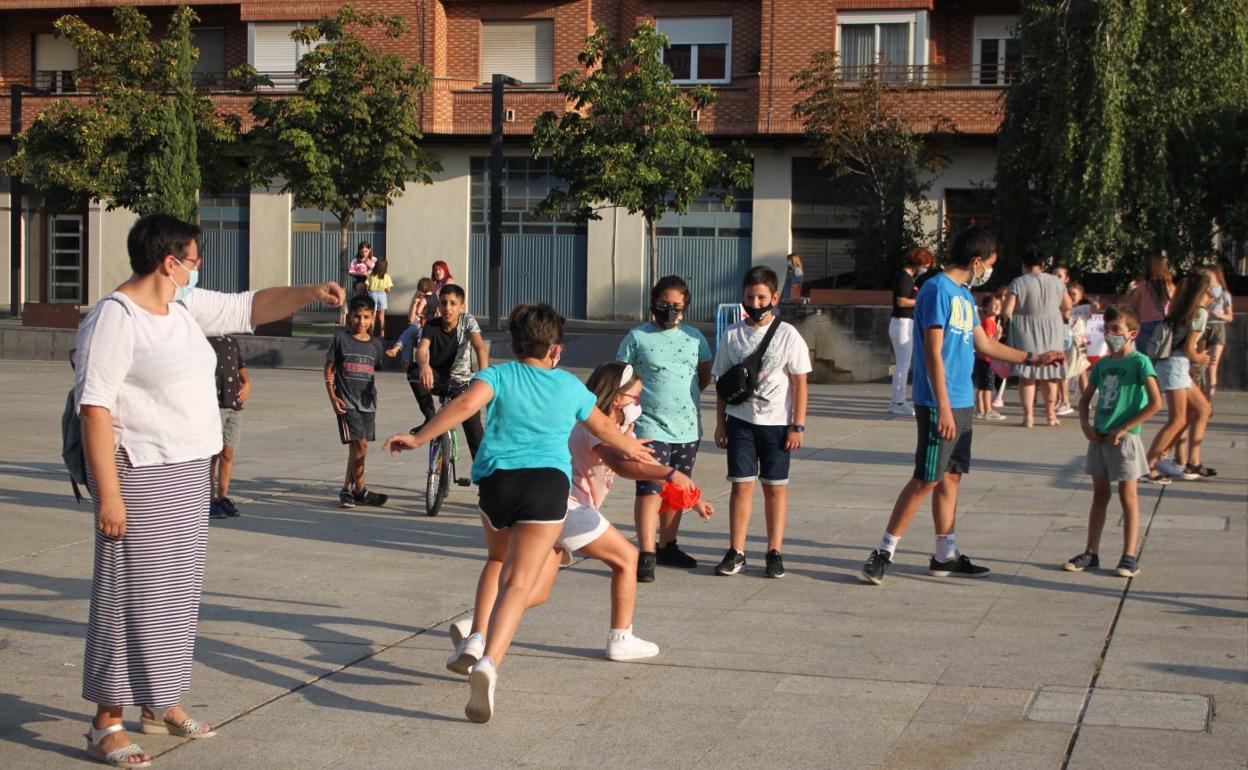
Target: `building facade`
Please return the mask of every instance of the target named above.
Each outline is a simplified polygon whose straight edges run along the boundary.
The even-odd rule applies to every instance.
[[[710,320],[716,303],[737,297],[740,274],[749,264],[766,263],[782,272],[787,253],[802,253],[809,280],[854,270],[847,252],[854,221],[812,158],[792,109],[800,98],[790,79],[820,50],[835,49],[847,71],[882,61],[889,77],[926,86],[911,94],[916,116],[946,116],[959,130],[950,165],[932,182],[928,230],[937,236],[959,223],[991,215],[983,190],[992,186],[1003,95],[1017,52],[1012,36],[1019,0],[551,0],[358,0],[357,7],[405,16],[406,34],[377,43],[427,67],[434,79],[420,106],[427,145],[441,157],[443,169],[431,185],[413,185],[386,210],[357,218],[351,241],[369,240],[388,260],[397,284],[391,309],[399,310],[434,260],[444,260],[468,291],[470,308],[483,316],[489,289],[486,250],[491,74],[504,73],[524,83],[505,94],[504,243],[503,306],[522,300],[548,301],[573,318],[637,318],[645,313],[649,276],[644,221],[621,210],[605,209],[602,219],[583,224],[534,220],[528,212],[557,182],[544,159],[532,159],[527,140],[536,116],[565,106],[553,82],[574,68],[586,37],[600,24],[623,38],[644,22],[654,23],[672,45],[664,56],[679,83],[713,85],[719,100],[695,117],[712,142],[743,141],[754,154],[755,183],[730,211],[708,196],[683,215],[666,214],[658,224],[662,272],[687,275],[695,293],[694,320]],[[336,277],[337,225],[323,212],[293,209],[289,195],[256,188],[202,199],[206,286],[238,289]],[[129,274],[123,238],[135,215],[94,205],[79,211],[55,211],[27,192],[17,240],[21,303],[89,306]],[[275,0],[196,3],[199,70],[222,109],[245,115],[249,97],[232,90],[224,72],[245,62],[270,75],[276,92],[294,90],[294,65],[303,51],[288,36],[295,26],[335,10],[337,4]],[[51,26],[60,15],[74,12],[98,27],[109,25],[112,3],[104,1],[0,0],[0,130],[11,145],[15,85],[39,88],[21,98],[22,127],[56,99],[85,99],[74,81],[78,53]],[[0,251],[12,260],[9,180],[0,190]],[[174,5],[139,0],[159,31]],[[0,305],[8,304],[15,270],[0,277]]]

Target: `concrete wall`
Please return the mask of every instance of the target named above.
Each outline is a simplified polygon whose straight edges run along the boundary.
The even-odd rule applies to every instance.
[[[388,208],[386,220],[386,255],[395,286],[391,293],[390,315],[405,314],[419,279],[430,275],[432,263],[437,260],[446,261],[456,282],[467,290],[470,278],[469,247],[470,207],[471,203],[470,154],[467,148],[436,148],[444,168],[430,185],[408,184],[404,194]],[[469,304],[482,313],[487,299],[468,297]]]
[[[932,179],[932,185],[926,197],[935,204],[930,213],[924,217],[924,229],[928,234],[939,235],[943,224],[945,213],[945,191],[949,189],[970,189],[982,186],[995,186],[996,148],[986,147],[960,148],[952,153],[950,165],[940,174]]]
[[[786,268],[786,257],[792,250],[791,226],[792,152],[768,146],[753,147],[755,184],[752,223],[752,264],[767,264],[783,278]]]
[[[276,192],[276,188],[266,190],[258,188],[252,191],[250,198],[249,246],[250,250],[249,285],[253,291],[273,286],[289,285],[291,281],[291,257],[292,249],[291,218],[292,202],[290,194]]]
[[[98,220],[99,254],[99,267],[92,269],[92,282],[94,291],[89,298],[93,303],[114,290],[132,274],[126,244],[126,238],[132,226],[139,218],[137,214],[127,209],[117,209],[113,211],[100,211],[97,216],[92,216],[92,225]],[[93,235],[91,240],[95,241],[97,236]]]
[[[646,229],[644,216],[629,214],[627,210],[616,207],[601,211],[602,220],[591,220],[588,224],[587,249],[587,316],[592,319],[638,319],[645,316],[648,297],[648,287],[643,285],[646,272]]]

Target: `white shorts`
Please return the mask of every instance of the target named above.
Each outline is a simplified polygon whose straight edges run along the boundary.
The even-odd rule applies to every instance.
[[[565,566],[571,562],[571,553],[590,544],[599,538],[611,525],[597,509],[573,504],[569,507],[557,545],[563,551],[562,562]]]

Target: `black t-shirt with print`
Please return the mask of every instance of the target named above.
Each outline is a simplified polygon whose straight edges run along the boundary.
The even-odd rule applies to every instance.
[[[334,385],[336,393],[348,409],[363,412],[376,412],[376,391],[374,373],[381,365],[384,349],[382,341],[376,337],[371,337],[367,340],[359,340],[345,330],[335,332],[325,358],[334,364]]]
[[[207,338],[217,357],[217,365],[215,375],[219,408],[241,411],[243,406],[239,399],[242,384],[240,370],[245,367],[237,340],[229,336],[215,336]]]

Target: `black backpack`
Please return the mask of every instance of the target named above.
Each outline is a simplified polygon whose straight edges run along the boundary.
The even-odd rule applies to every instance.
[[[717,395],[729,405],[739,405],[749,399],[754,393],[758,384],[760,367],[767,348],[781,322],[778,317],[773,319],[769,329],[756,349],[748,355],[743,361],[727,370],[716,382]]]

